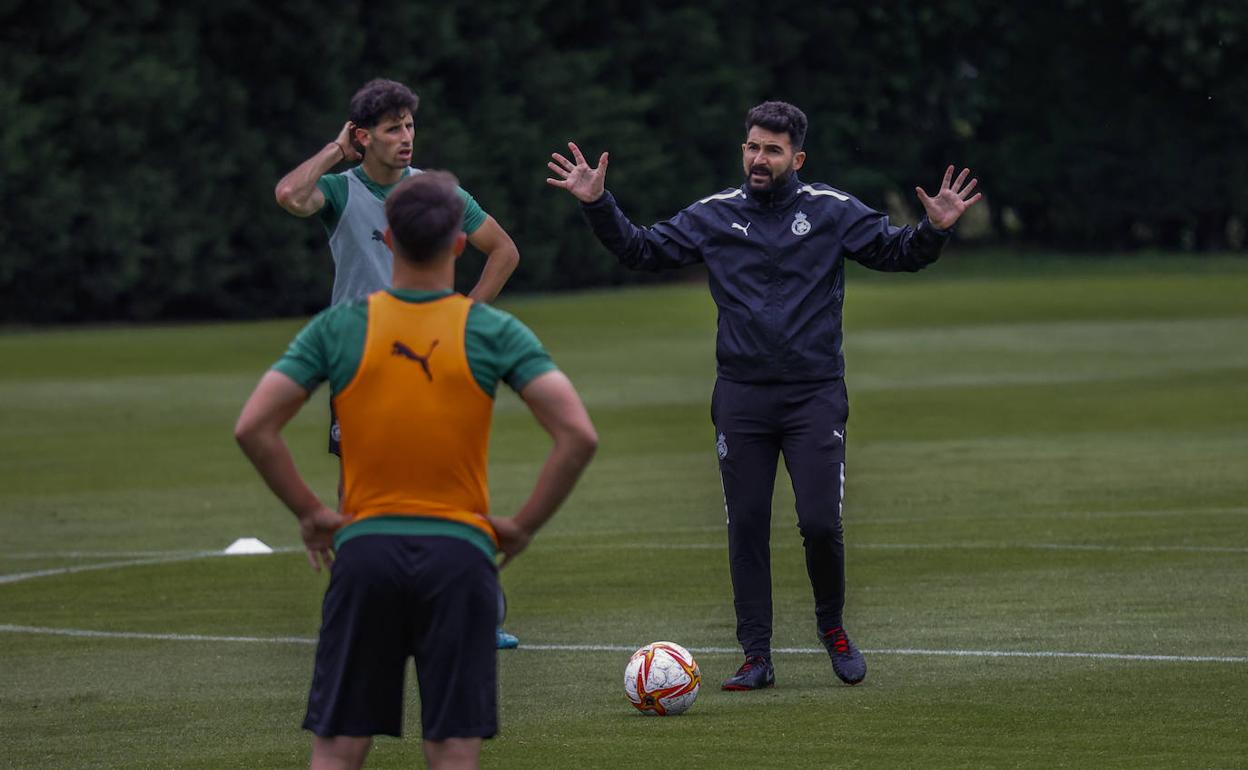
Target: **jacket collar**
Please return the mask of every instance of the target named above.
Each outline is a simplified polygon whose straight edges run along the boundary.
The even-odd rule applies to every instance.
[[[748,180],[741,186],[747,199],[761,206],[779,208],[787,205],[795,199],[802,185],[795,171],[785,183],[780,186],[767,191],[756,191],[749,186]]]

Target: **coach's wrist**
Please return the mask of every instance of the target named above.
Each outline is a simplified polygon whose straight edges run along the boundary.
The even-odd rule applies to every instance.
[[[608,201],[608,192],[604,188],[597,196],[589,200],[578,198],[582,206],[588,208],[596,208],[601,206]]]
[[[946,237],[952,233],[956,223],[952,223],[946,228],[942,228],[925,215],[920,222],[918,229],[932,232],[938,235]]]

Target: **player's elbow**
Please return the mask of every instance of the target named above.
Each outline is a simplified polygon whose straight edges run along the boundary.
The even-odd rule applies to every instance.
[[[244,409],[235,424],[233,432],[235,440],[244,453],[250,457],[255,455],[265,442],[266,424],[256,416],[252,410]]]
[[[520,256],[517,246],[509,239],[503,248],[499,249],[498,259],[502,266],[509,274],[515,270],[518,266],[520,261]]]
[[[570,428],[565,438],[565,442],[571,455],[584,466],[591,461],[597,450],[600,438],[591,422],[586,421]]]
[[[505,282],[514,272],[519,265],[520,259],[518,248],[509,236],[504,233],[500,239],[485,251],[490,271],[491,270]],[[489,297],[487,301],[493,301],[494,297]]]
[[[239,417],[234,426],[233,433],[236,442],[246,454],[248,449],[256,443],[258,432],[258,426],[248,419],[245,413]]]
[[[278,182],[274,192],[277,204],[286,211],[296,216],[303,217],[309,216],[311,212],[307,211],[306,203],[300,199],[294,185],[284,182]]]
[[[276,201],[279,206],[285,209],[289,209],[291,203],[293,192],[291,186],[280,181],[276,186],[274,192]]]

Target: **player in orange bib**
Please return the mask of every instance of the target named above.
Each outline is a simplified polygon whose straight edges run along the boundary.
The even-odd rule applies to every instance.
[[[269,487],[296,516],[312,568],[332,565],[304,727],[314,733],[311,768],[361,768],[376,734],[401,734],[404,667],[414,657],[420,690],[423,748],[431,768],[477,768],[482,740],[497,733],[495,625],[498,593],[496,553],[504,565],[521,551],[567,496],[596,448],[597,434],[571,382],[557,369],[533,333],[512,316],[453,292],[454,262],[466,243],[460,228],[464,204],[453,175],[431,171],[403,181],[387,199],[385,240],[394,253],[393,288],[331,307],[311,320],[252,393],[235,427],[236,438]],[[514,389],[555,441],[529,498],[513,517],[489,516],[487,457],[494,394],[500,381]],[[341,429],[343,494],[340,512],[322,503],[301,478],[280,432],[317,386],[328,380]]]
[[[404,84],[379,77],[363,85],[350,99],[347,122],[336,139],[283,177],[275,187],[275,197],[282,208],[299,217],[318,217],[326,230],[335,268],[331,305],[358,300],[391,285],[392,254],[382,238],[386,228],[385,201],[402,180],[422,171],[410,166],[419,96]],[[465,203],[461,227],[469,242],[487,256],[481,277],[468,296],[479,302],[493,302],[520,259],[513,240],[493,217],[484,211],[473,196],[461,188],[456,190]],[[331,410],[328,450],[339,457],[339,425]],[[520,640],[499,626],[496,643],[500,649],[515,648]],[[360,164],[340,173],[328,173],[342,161]],[[506,608],[502,590],[498,596],[500,625]]]

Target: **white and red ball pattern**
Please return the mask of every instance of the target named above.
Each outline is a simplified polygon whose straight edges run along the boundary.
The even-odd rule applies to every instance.
[[[642,647],[632,655],[625,669],[624,682],[625,694],[634,707],[646,714],[662,716],[679,715],[691,707],[696,699],[700,686],[701,679],[700,670],[692,655],[684,647],[669,641],[657,641]]]

